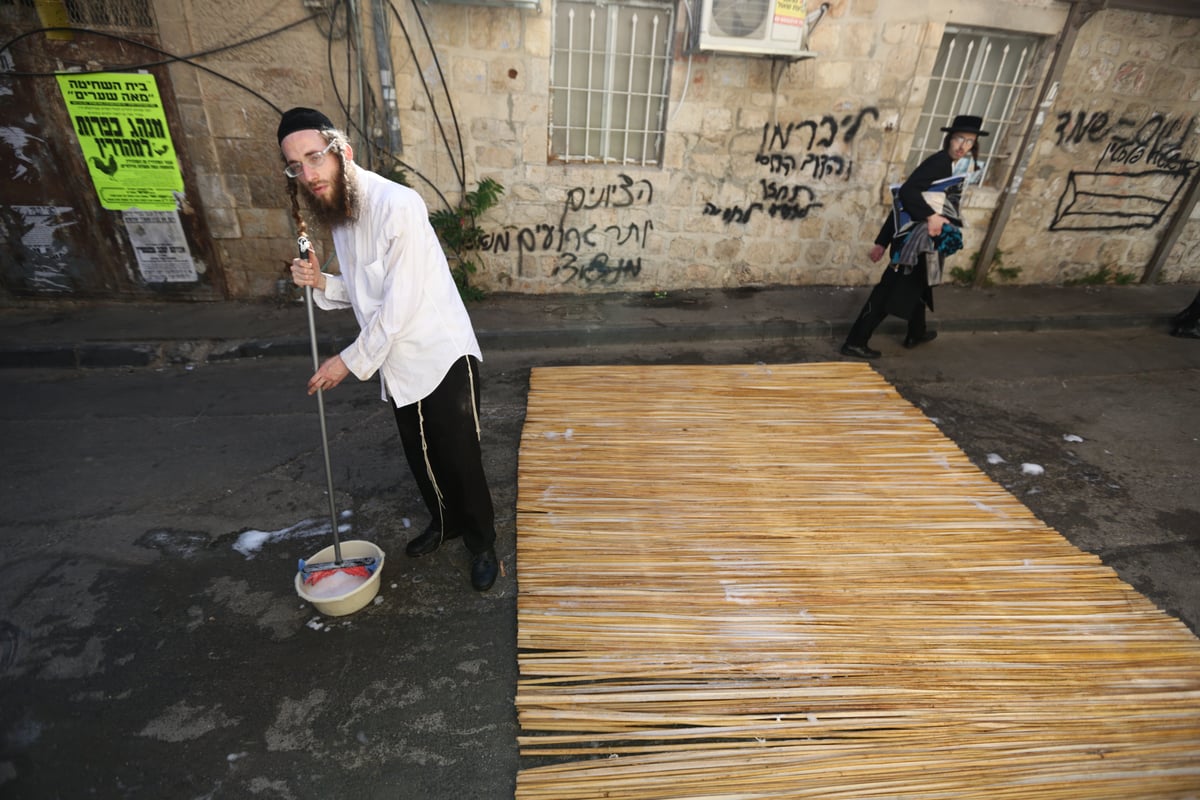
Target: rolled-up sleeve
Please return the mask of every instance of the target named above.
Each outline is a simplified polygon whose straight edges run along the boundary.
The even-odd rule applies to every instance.
[[[325,274],[326,284],[325,289],[314,289],[313,298],[316,305],[324,310],[333,310],[349,308],[352,306],[343,278],[338,275]]]

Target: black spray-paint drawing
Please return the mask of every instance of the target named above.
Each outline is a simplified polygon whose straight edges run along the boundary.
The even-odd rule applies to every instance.
[[[1105,143],[1093,171],[1071,171],[1049,230],[1106,231],[1148,229],[1160,223],[1168,209],[1198,165],[1187,153],[1194,150],[1191,137],[1197,119],[1155,113],[1140,122],[1133,117],[1105,111],[1088,113],[1082,110],[1075,113],[1067,111],[1058,114],[1057,146],[1070,148]],[[1126,171],[1136,165],[1150,167],[1142,171]]]
[[[1068,230],[1089,231],[1145,229],[1157,225],[1186,182],[1187,174],[1168,170],[1150,170],[1141,172],[1070,172],[1064,192],[1060,198],[1050,230]]]

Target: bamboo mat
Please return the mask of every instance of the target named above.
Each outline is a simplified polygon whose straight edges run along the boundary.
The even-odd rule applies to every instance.
[[[526,759],[517,779],[517,800],[841,798],[1197,798],[1200,794],[1200,643],[1183,624],[1161,612],[1092,556],[1075,548],[972,464],[926,417],[865,364],[827,363],[776,366],[575,367],[534,369],[520,451],[518,505],[519,745]]]

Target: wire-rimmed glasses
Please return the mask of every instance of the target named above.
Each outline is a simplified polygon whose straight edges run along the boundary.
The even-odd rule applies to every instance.
[[[318,169],[323,163],[327,154],[335,147],[336,142],[331,142],[322,150],[310,153],[303,157],[303,163],[296,161],[289,162],[285,167],[284,172],[287,177],[292,178],[298,178],[302,176],[306,166],[312,169]]]

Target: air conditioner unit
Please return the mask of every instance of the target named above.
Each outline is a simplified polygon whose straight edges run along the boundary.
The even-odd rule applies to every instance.
[[[701,0],[695,40],[696,49],[704,51],[790,57],[795,59],[812,57],[816,54],[806,51],[806,0]]]

